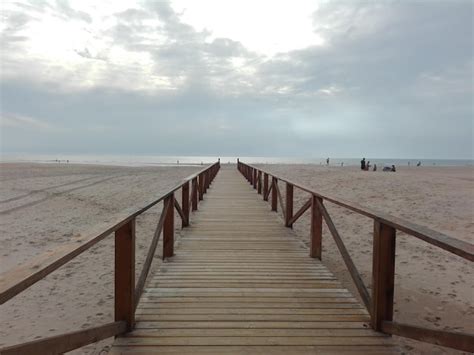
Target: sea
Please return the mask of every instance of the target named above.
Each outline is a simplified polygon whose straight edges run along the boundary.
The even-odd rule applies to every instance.
[[[238,160],[251,164],[302,164],[323,165],[327,164],[326,157],[279,157],[233,156],[177,156],[155,155],[85,155],[63,154],[7,154],[1,153],[0,160],[4,162],[54,163],[87,164],[129,166],[175,166],[180,165],[185,166],[204,165],[216,162],[219,158],[222,164],[235,164]],[[372,164],[376,164],[380,166],[388,165],[403,166],[415,166],[419,161],[424,166],[474,166],[474,160],[470,159],[433,159],[411,158],[378,158],[364,157]],[[336,157],[329,157],[329,166],[356,166],[360,165],[361,157],[344,158]]]

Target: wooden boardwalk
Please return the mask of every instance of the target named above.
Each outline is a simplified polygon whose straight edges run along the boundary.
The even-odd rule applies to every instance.
[[[176,243],[175,256],[162,264],[159,269],[149,280],[137,308],[135,330],[116,339],[111,353],[208,354],[284,354],[399,353],[391,338],[370,329],[368,313],[319,260],[310,258],[307,249],[282,222],[235,168],[223,166],[198,210],[193,216],[191,226],[183,230],[183,235]]]

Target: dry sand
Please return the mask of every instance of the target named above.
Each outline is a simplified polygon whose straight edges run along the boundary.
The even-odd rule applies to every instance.
[[[18,265],[35,255],[70,241],[73,236],[109,218],[115,213],[134,206],[139,207],[159,196],[180,179],[196,171],[199,167],[136,168],[56,164],[0,164],[0,171],[0,265],[2,270]],[[321,192],[336,195],[407,219],[472,243],[474,238],[474,168],[416,167],[401,169],[396,173],[364,172],[352,167],[332,167],[301,165],[268,165],[268,169]],[[113,238],[109,237],[10,301],[0,307],[2,326],[0,330],[0,346],[21,342],[44,336],[49,336],[113,321]],[[397,239],[395,320],[434,328],[473,332],[473,268],[472,264],[426,243],[400,233]],[[372,220],[327,203],[330,213],[368,287],[371,283]],[[141,266],[161,210],[161,205],[137,219],[137,274]],[[357,294],[330,235],[324,228],[323,260],[353,293]],[[403,346],[407,353],[423,353],[430,354],[457,353],[443,348],[401,339]],[[305,215],[295,225],[294,230],[307,242],[309,216]],[[105,341],[75,351],[75,353],[100,353],[111,341]],[[295,189],[295,212],[308,196]]]
[[[474,167],[402,167],[395,173],[376,171],[365,172],[355,167],[332,167],[308,165],[259,165],[264,169],[312,188],[320,193],[337,196],[417,223],[470,243],[474,243]],[[472,263],[403,233],[398,233],[396,249],[395,320],[399,322],[439,329],[474,333],[474,267]],[[367,287],[371,287],[373,220],[326,202],[330,214]],[[337,248],[328,230],[324,225],[322,260],[353,293],[358,295]],[[408,353],[441,354],[461,353],[444,348],[400,338],[403,348]],[[307,212],[294,226],[294,230],[308,244],[309,218]],[[295,188],[295,213],[307,200],[309,195]],[[283,197],[285,187],[280,186]]]
[[[1,272],[14,267],[41,253],[73,240],[74,236],[108,219],[116,213],[134,207],[139,208],[157,198],[184,178],[203,167],[163,167],[149,168],[62,164],[20,164],[2,163],[0,167],[0,266]],[[110,236],[0,307],[0,317],[2,324],[0,331],[0,347],[107,323],[113,320],[113,299],[114,237]],[[136,255],[137,261],[136,274],[140,271],[162,208],[161,203],[137,219]],[[75,351],[75,353],[100,353],[111,341],[106,341]],[[158,245],[159,252],[154,264],[158,266],[162,248]]]

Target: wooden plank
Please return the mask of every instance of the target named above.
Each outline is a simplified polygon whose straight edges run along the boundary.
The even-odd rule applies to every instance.
[[[365,346],[361,345],[355,346],[325,346],[321,345],[315,346],[284,346],[276,345],[254,346],[165,346],[148,346],[144,347],[130,346],[120,346],[110,352],[111,355],[118,354],[132,354],[151,355],[156,354],[165,355],[188,354],[192,355],[201,354],[208,354],[219,355],[223,354],[242,355],[252,354],[305,355],[323,354],[328,355],[352,355],[356,354],[371,355],[375,354],[379,355],[384,354],[400,354],[400,352],[391,345],[384,344],[382,345],[375,345]]]
[[[395,259],[396,231],[395,229],[375,220],[374,225],[373,252],[373,258],[372,277],[373,281],[372,290],[372,308],[371,312],[372,318],[372,326],[375,330],[382,331],[382,321],[392,321],[393,317],[394,282],[395,272]]]
[[[296,322],[315,321],[347,322],[370,322],[370,317],[363,315],[349,315],[345,314],[341,315],[308,315],[310,314],[300,315],[295,314],[289,315],[268,314],[263,315],[259,314],[226,314],[222,315],[218,314],[207,314],[201,315],[197,314],[173,315],[157,315],[137,314],[136,319],[140,321],[222,321],[292,321]]]
[[[382,331],[386,333],[409,338],[442,346],[449,347],[454,349],[471,353],[474,353],[474,336],[471,334],[430,329],[387,321],[382,321]]]
[[[359,273],[336,228],[329,214],[324,206],[321,202],[317,200],[318,207],[321,212],[332,235],[340,252],[344,262],[358,291],[361,298],[365,305],[368,310],[371,310],[371,299],[368,291]]]
[[[114,313],[116,322],[121,321],[125,321],[127,326],[128,331],[132,329],[134,325],[135,301],[135,218],[130,221],[115,232],[115,270],[114,274],[115,278],[114,297],[115,302]]]
[[[178,336],[187,337],[229,336],[270,337],[280,336],[285,337],[336,337],[347,336],[351,337],[355,336],[360,337],[386,337],[386,335],[376,332],[370,329],[352,329],[354,328],[333,329],[247,329],[236,328],[230,329],[185,329],[158,329],[154,330],[146,329],[141,329],[124,336],[127,337],[137,338],[146,337],[157,337],[161,336],[168,337],[174,337]]]
[[[127,345],[148,346],[163,346],[167,345],[182,346],[188,345],[207,346],[221,346],[244,345],[276,345],[285,346],[294,345],[298,346],[311,345],[346,345],[350,346],[391,344],[391,341],[385,337],[346,337],[342,336],[338,337],[285,337],[281,336],[271,337],[241,337],[237,336],[225,337],[162,337],[150,338],[146,337],[140,338],[135,338],[129,337],[116,339],[115,346]]]
[[[356,301],[345,303],[333,303],[329,304],[324,302],[311,302],[301,303],[296,301],[294,302],[246,302],[202,302],[161,302],[158,300],[155,301],[141,302],[139,309],[151,308],[170,309],[178,308],[181,309],[186,309],[190,308],[195,309],[205,309],[209,308],[213,309],[224,308],[230,308],[235,309],[244,308],[251,309],[249,308],[264,309],[288,309],[286,308],[309,310],[321,308],[324,309],[363,309]]]
[[[367,315],[367,311],[362,308],[290,308],[207,308],[161,308],[149,308],[139,308],[137,311],[137,315],[216,315],[269,315],[273,316],[280,315],[300,315],[304,316],[317,315]]]
[[[0,353],[3,355],[34,355],[38,354],[49,355],[61,354],[110,337],[122,334],[127,330],[127,323],[124,321],[119,321],[100,326],[67,333],[51,337],[40,339],[17,345],[7,347],[0,349]]]
[[[318,321],[303,322],[283,321],[196,321],[183,322],[177,321],[166,321],[161,320],[157,321],[140,321],[136,323],[136,329],[220,329],[364,329],[368,328],[368,323],[358,321],[350,322]]]
[[[358,302],[352,295],[346,294],[341,297],[300,297],[296,298],[292,297],[269,297],[259,296],[251,297],[213,296],[190,297],[185,295],[168,297],[164,296],[152,296],[150,294],[141,298],[141,304],[144,302],[173,303],[196,303],[200,304],[204,302],[219,303],[229,303],[236,302],[248,304],[254,303],[283,303],[287,304],[292,303],[302,304],[323,303],[351,303]]]

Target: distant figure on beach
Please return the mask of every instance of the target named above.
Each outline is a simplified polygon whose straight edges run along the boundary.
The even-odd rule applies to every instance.
[[[327,165],[329,166],[329,162],[330,162],[329,156],[326,160]]]
[[[341,162],[341,167],[343,167],[344,166],[344,162]]]
[[[366,165],[366,169],[364,170],[369,171],[370,167],[371,167],[370,162],[369,160]]]
[[[366,168],[366,162],[364,157],[361,161],[361,170],[365,170]]]
[[[417,164],[417,167],[421,166],[421,162],[420,160]]]
[[[410,166],[410,161],[408,161],[408,166]]]
[[[392,172],[396,172],[396,170],[395,165],[392,165],[391,170]]]
[[[373,171],[377,171],[377,166],[374,162]]]

